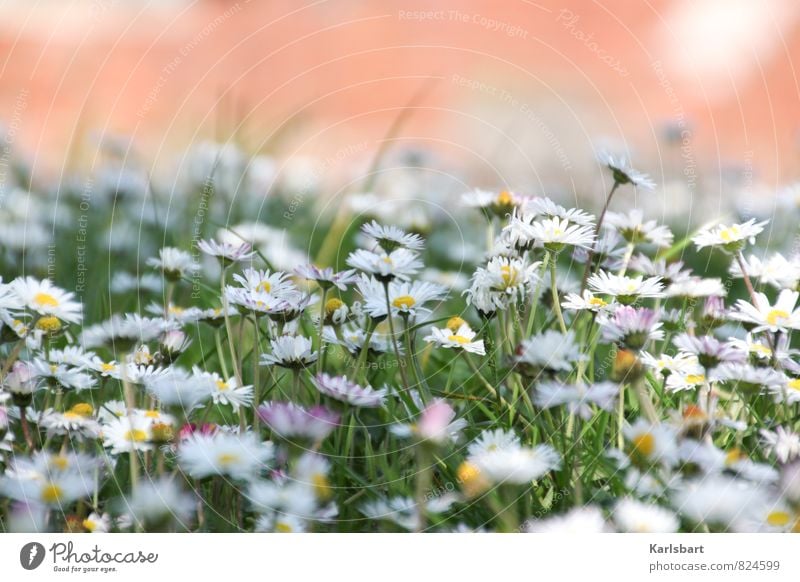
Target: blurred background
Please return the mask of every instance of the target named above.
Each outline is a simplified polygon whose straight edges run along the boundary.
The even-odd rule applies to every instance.
[[[381,152],[396,164],[417,166],[446,177],[447,188],[509,187],[533,194],[565,190],[567,195],[601,200],[605,189],[597,187],[596,149],[607,146],[629,153],[635,166],[650,173],[662,187],[656,200],[659,213],[667,216],[677,200],[703,199],[719,207],[735,188],[739,199],[761,200],[798,177],[799,83],[793,60],[800,52],[800,4],[795,0],[505,0],[372,0],[3,0],[0,22],[0,116],[13,149],[26,152],[33,175],[62,176],[78,165],[93,168],[98,163],[97,140],[113,136],[120,156],[157,168],[173,166],[182,148],[201,142],[234,143],[245,152],[272,156],[275,174],[290,180],[309,173],[333,192],[354,186]]]

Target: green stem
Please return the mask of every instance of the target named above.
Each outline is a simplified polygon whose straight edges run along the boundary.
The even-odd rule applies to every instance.
[[[562,314],[556,280],[557,275],[556,272],[556,263],[555,259],[550,263],[551,275],[551,286],[554,309],[558,319],[562,333],[567,334],[567,329]]]

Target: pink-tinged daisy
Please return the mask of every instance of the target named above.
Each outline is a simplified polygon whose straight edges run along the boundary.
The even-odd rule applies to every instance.
[[[220,242],[213,240],[200,240],[197,245],[198,249],[205,254],[217,258],[224,268],[236,262],[246,261],[255,257],[256,253],[252,250],[252,246],[246,242],[237,243],[227,242]]]
[[[728,362],[743,362],[745,358],[741,350],[729,343],[724,343],[711,336],[706,335],[702,336],[695,336],[683,333],[675,337],[673,343],[676,347],[684,352],[695,355],[700,365],[709,370],[720,364]]]
[[[660,322],[658,313],[650,309],[627,306],[620,306],[609,317],[602,313],[598,320],[602,328],[603,338],[607,341],[621,344],[632,350],[641,350],[649,341],[663,339],[662,323]]]
[[[373,408],[383,406],[387,393],[387,389],[373,389],[370,385],[362,386],[349,380],[343,376],[331,376],[325,373],[321,373],[314,378],[313,382],[317,389],[323,394],[335,399],[358,407]]]
[[[337,273],[330,267],[324,268],[320,268],[312,264],[306,264],[295,269],[296,274],[304,279],[316,281],[323,289],[327,289],[333,286],[335,286],[342,291],[346,290],[348,285],[353,284],[357,278],[355,270],[350,270],[342,271]]]
[[[455,419],[456,413],[450,404],[441,399],[433,399],[421,412],[416,423],[408,424],[395,424],[390,427],[391,432],[397,436],[405,438],[411,437],[423,442],[430,442],[436,444],[443,444],[448,441],[455,441],[467,423],[464,419]]]
[[[780,292],[775,304],[771,305],[766,295],[762,293],[755,293],[755,304],[740,299],[736,302],[730,315],[732,319],[755,325],[753,332],[765,331],[776,332],[784,332],[790,329],[800,329],[800,309],[796,309],[797,300],[800,295],[797,291],[785,289]]]
[[[294,403],[286,402],[267,402],[259,407],[257,412],[261,420],[276,434],[284,438],[304,438],[316,442],[323,440],[335,429],[339,426],[340,414],[323,406],[313,406],[307,409]]]

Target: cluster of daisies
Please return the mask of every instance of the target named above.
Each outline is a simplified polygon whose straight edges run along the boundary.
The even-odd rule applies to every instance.
[[[153,300],[91,322],[81,297],[46,280],[24,275],[0,284],[0,517],[4,531],[130,532],[161,531],[441,531],[800,532],[800,352],[793,348],[792,333],[800,327],[800,258],[755,246],[768,221],[708,225],[682,239],[638,210],[614,211],[614,193],[622,188],[653,189],[652,181],[619,157],[603,157],[613,184],[598,215],[512,192],[475,191],[463,195],[463,203],[487,231],[486,243],[463,278],[426,265],[437,249],[418,231],[367,219],[358,229],[341,229],[343,255],[337,268],[268,253],[257,222],[184,247],[163,247],[145,261]],[[688,257],[701,263],[720,256],[728,272],[715,279],[692,271]]]

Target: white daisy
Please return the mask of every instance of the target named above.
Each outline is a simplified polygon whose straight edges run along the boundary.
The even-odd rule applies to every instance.
[[[670,427],[663,424],[653,425],[641,418],[631,425],[627,425],[622,429],[629,446],[629,455],[633,461],[648,464],[659,464],[667,466],[674,466],[678,458],[678,448],[675,431]]]
[[[270,341],[271,353],[261,355],[261,365],[274,365],[291,369],[308,367],[314,363],[318,357],[318,353],[312,350],[312,340],[303,336],[285,335]]]
[[[645,503],[633,498],[623,498],[616,503],[613,513],[613,520],[619,530],[623,532],[634,533],[676,533],[680,524],[676,515],[671,511],[653,504]]]
[[[581,353],[581,348],[575,337],[574,331],[569,330],[566,334],[553,330],[547,330],[523,341],[517,349],[513,359],[516,368],[530,376],[536,376],[542,369],[553,373],[561,371],[566,372],[571,371],[577,363],[587,358]]]
[[[781,463],[786,463],[800,457],[800,435],[779,425],[774,432],[763,428],[759,433],[764,441],[765,446],[770,453],[775,455],[776,459]]]
[[[9,285],[22,304],[24,309],[34,312],[41,316],[52,316],[62,321],[70,323],[80,323],[82,319],[82,305],[74,300],[74,293],[67,292],[53,285],[49,279],[39,280],[32,277],[21,277],[12,281]]]
[[[379,280],[383,282],[395,279],[408,280],[410,276],[416,274],[423,266],[422,261],[418,258],[418,254],[405,248],[398,248],[388,253],[383,252],[379,253],[359,249],[351,253],[346,261],[348,265],[366,273],[373,275]]]
[[[213,475],[225,475],[238,480],[251,480],[264,470],[266,464],[273,456],[272,446],[258,441],[255,435],[249,433],[245,435],[235,435],[220,431],[212,435],[196,433],[181,441],[178,450],[178,461],[183,470],[192,477],[200,479]]]
[[[664,286],[660,277],[650,277],[646,279],[640,276],[632,277],[616,275],[600,270],[588,279],[588,286],[596,293],[603,294],[616,298],[621,304],[628,305],[634,303],[641,298],[654,298],[663,297]]]
[[[561,305],[564,310],[588,311],[597,312],[609,309],[610,303],[603,299],[594,295],[589,289],[583,291],[581,295],[574,293],[568,293]]]
[[[735,304],[730,315],[732,319],[755,325],[752,331],[756,332],[763,331],[777,332],[800,328],[800,308],[796,309],[797,300],[800,295],[797,291],[783,289],[780,293],[774,305],[771,305],[766,295],[762,293],[755,293],[755,304],[740,299]]]
[[[645,190],[654,190],[656,185],[654,181],[646,174],[632,168],[626,156],[617,156],[608,151],[601,151],[598,155],[598,161],[605,166],[611,171],[615,183],[620,185],[631,184]]]
[[[657,247],[668,247],[672,244],[674,236],[668,227],[659,224],[654,220],[643,221],[643,212],[639,209],[632,209],[627,214],[608,211],[602,227],[615,230],[630,244],[651,244]]]
[[[256,254],[249,243],[245,242],[231,242],[229,241],[219,242],[213,240],[200,240],[197,245],[198,249],[205,254],[217,258],[224,267],[236,262],[243,262],[254,258]]]
[[[571,246],[589,249],[594,244],[595,236],[593,227],[580,224],[571,224],[569,220],[554,217],[531,223],[530,231],[531,238],[537,240],[547,249],[553,252],[559,252],[566,246]]]
[[[432,327],[429,335],[424,338],[424,341],[435,344],[440,347],[460,349],[464,351],[481,355],[485,355],[484,340],[473,341],[477,333],[471,329],[467,323],[463,323],[455,332],[448,328],[440,328]]]
[[[368,385],[362,386],[349,380],[343,376],[331,376],[325,373],[322,373],[315,376],[313,382],[317,389],[323,394],[340,401],[359,407],[373,408],[383,406],[387,392],[386,388],[377,390]]]
[[[615,401],[620,389],[619,385],[611,382],[604,382],[587,385],[583,383],[569,384],[563,384],[559,382],[546,382],[537,384],[534,394],[534,402],[538,407],[547,409],[563,405],[567,405],[570,414],[575,414],[588,421],[593,415],[592,404],[596,405],[599,409],[608,411],[612,410]]]
[[[726,251],[733,254],[740,252],[744,247],[747,242],[754,244],[756,236],[764,230],[764,227],[769,221],[756,222],[756,219],[751,219],[746,222],[739,224],[733,224],[729,226],[722,224],[704,229],[692,238],[692,240],[699,250],[711,246],[717,246],[721,247]]]
[[[361,227],[362,232],[375,241],[378,246],[386,252],[390,252],[401,247],[414,251],[419,251],[423,249],[424,245],[424,239],[420,236],[416,234],[409,234],[395,226],[384,226],[373,220],[372,222],[365,224]]]
[[[131,414],[110,420],[103,428],[104,446],[111,447],[111,454],[128,453],[135,451],[147,451],[152,449],[152,422],[147,418],[140,415]]]
[[[197,266],[191,254],[185,251],[172,247],[165,247],[160,249],[158,258],[153,257],[147,260],[147,265],[162,271],[165,277],[170,280],[175,281],[180,280],[183,276],[196,270]]]

